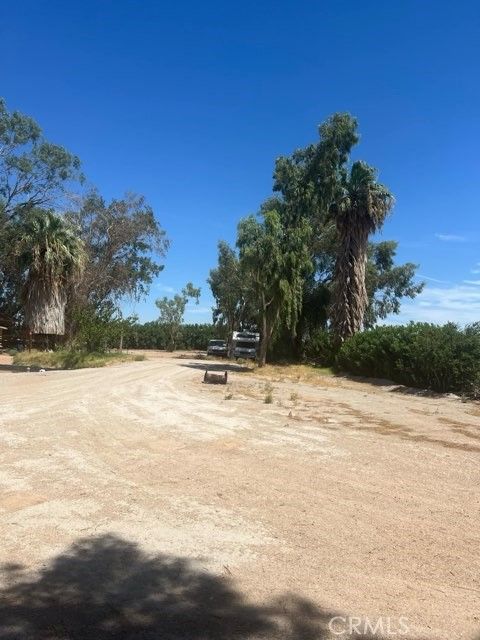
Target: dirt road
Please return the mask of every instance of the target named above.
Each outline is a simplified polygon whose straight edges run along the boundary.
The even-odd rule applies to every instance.
[[[0,638],[70,639],[183,638],[287,638],[293,640],[358,637],[397,637],[453,640],[480,637],[480,414],[479,406],[453,399],[421,397],[374,385],[321,376],[311,385],[274,375],[272,404],[264,404],[266,380],[241,371],[231,373],[229,387],[202,385],[204,362],[158,354],[148,360],[101,369],[39,373],[0,372],[0,557],[3,585],[0,595]]]

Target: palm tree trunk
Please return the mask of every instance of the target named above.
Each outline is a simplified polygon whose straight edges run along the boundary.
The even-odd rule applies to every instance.
[[[365,282],[369,231],[368,225],[357,215],[344,215],[337,223],[340,238],[340,248],[335,267],[333,299],[331,310],[331,318],[332,330],[339,344],[353,335],[361,329],[368,300]]]

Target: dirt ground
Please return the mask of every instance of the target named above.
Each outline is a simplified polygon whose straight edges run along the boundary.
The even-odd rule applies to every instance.
[[[229,386],[202,385],[204,361],[157,353],[145,361],[97,369],[16,374],[0,367],[0,517],[2,580],[0,595],[0,639],[64,639],[189,638],[196,639],[279,638],[305,640],[348,637],[430,639],[480,639],[480,407],[454,398],[422,396],[389,386],[320,375],[308,384],[274,370],[270,381],[240,367],[229,373]],[[270,390],[274,402],[263,402]]]

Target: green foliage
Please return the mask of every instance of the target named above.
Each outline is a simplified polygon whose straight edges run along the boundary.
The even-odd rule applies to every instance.
[[[34,209],[29,211],[18,230],[20,234],[15,247],[15,254],[19,261],[21,269],[38,273],[44,273],[47,286],[54,286],[58,280],[63,280],[72,275],[84,261],[83,244],[78,235],[78,230],[52,211]]]
[[[64,335],[65,309],[68,289],[82,272],[85,262],[84,245],[78,234],[78,230],[62,217],[52,212],[39,209],[29,210],[17,225],[18,236],[13,246],[13,252],[17,260],[19,270],[23,277],[22,295],[26,326],[34,333]]]
[[[85,273],[76,291],[73,302],[77,305],[91,304],[98,308],[109,302],[116,302],[123,297],[128,296],[138,300],[147,294],[153,278],[159,274],[164,267],[156,259],[164,257],[168,246],[168,241],[151,208],[146,203],[144,197],[129,193],[121,200],[112,200],[108,205],[97,192],[93,191],[88,194],[77,211],[70,211],[67,215],[80,230],[80,234],[84,242],[87,257]]]
[[[169,345],[169,336],[166,326],[157,322],[149,322],[142,324],[136,324],[130,328],[125,337],[124,347],[134,349],[157,349],[166,350]],[[189,350],[205,351],[209,341],[213,339],[224,338],[224,334],[215,325],[207,324],[184,324],[180,326],[177,336],[176,349]]]
[[[94,190],[83,198],[77,197],[79,205],[77,210],[67,212],[61,219],[77,229],[74,237],[83,244],[85,256],[83,276],[65,291],[63,286],[54,291],[48,287],[55,299],[49,309],[63,309],[57,319],[57,331],[63,333],[63,310],[65,306],[66,331],[71,339],[75,329],[74,314],[82,307],[94,307],[101,315],[106,304],[117,303],[126,296],[139,300],[145,296],[153,279],[164,268],[157,260],[164,257],[168,244],[164,232],[143,197],[131,194],[107,204]],[[8,113],[4,100],[0,100],[0,312],[12,320],[17,327],[23,325],[28,310],[25,306],[25,270],[12,249],[33,211],[43,206],[61,207],[64,203],[61,197],[74,181],[83,181],[79,160],[63,148],[43,139],[39,125],[31,118],[17,112]],[[35,302],[32,297],[32,312],[37,306],[44,316],[48,306],[43,304],[48,296],[43,295]],[[40,331],[42,322],[33,322],[33,330]],[[50,272],[59,271],[48,259]]]
[[[351,149],[358,141],[357,120],[347,113],[335,113],[319,126],[319,141],[302,149],[298,149],[289,157],[282,156],[276,160],[274,175],[274,191],[280,194],[287,214],[289,218],[307,217],[312,223],[315,241],[319,241],[330,214],[330,209],[341,193],[341,185],[346,177],[346,165]]]
[[[356,375],[384,378],[409,386],[431,389],[440,392],[451,392],[478,395],[480,388],[480,322],[462,330],[452,323],[441,326],[424,323],[411,323],[404,326],[383,326],[356,334],[342,345],[337,357],[338,366],[343,370]]]
[[[181,330],[181,326],[187,304],[189,299],[194,299],[198,305],[201,289],[194,287],[190,281],[182,290],[180,294],[176,294],[173,298],[164,297],[155,301],[160,313],[158,323],[164,326],[167,334],[167,348],[172,351],[176,349]]]
[[[248,305],[248,288],[242,273],[240,262],[236,253],[225,241],[219,241],[218,246],[218,266],[210,271],[208,280],[216,305],[213,311],[213,322],[220,327],[225,327],[227,335],[230,336],[234,330],[239,329],[248,321],[251,314]]]
[[[267,349],[273,333],[281,322],[294,331],[301,309],[304,279],[311,270],[312,266],[308,249],[308,244],[311,228],[304,219],[292,224],[285,224],[277,210],[265,210],[261,211],[261,218],[250,216],[240,221],[238,228],[237,244],[239,251],[240,267],[244,278],[248,285],[248,294],[251,309],[255,311],[258,326],[261,332],[260,365],[265,364]]]
[[[399,313],[401,297],[417,295],[421,287],[413,281],[416,266],[409,263],[396,268],[392,260],[389,264],[376,259],[383,250],[369,251],[367,273],[363,274],[364,254],[368,247],[368,234],[381,225],[392,204],[391,194],[376,180],[376,171],[362,162],[348,163],[351,151],[359,139],[356,119],[346,113],[336,113],[320,126],[318,141],[294,152],[290,157],[281,157],[276,160],[273,189],[279,194],[271,200],[284,219],[289,221],[305,218],[312,227],[310,249],[315,267],[315,277],[305,281],[303,308],[299,321],[298,332],[307,334],[314,327],[326,326],[326,317],[331,307],[335,265],[344,267],[337,274],[337,281],[341,275],[358,286],[337,286],[337,293],[346,296],[352,291],[352,296],[337,303],[338,317],[348,306],[351,311],[353,325],[358,326],[362,317],[367,327],[390,313]],[[392,259],[395,254],[396,243],[386,243],[385,251]],[[346,269],[347,265],[353,265],[356,277],[351,278]],[[351,251],[361,247],[361,251],[352,258]],[[365,232],[361,244],[358,235],[362,228]],[[337,259],[343,242],[343,259]],[[355,302],[362,302],[360,310]]]
[[[79,159],[60,146],[50,143],[43,138],[39,125],[31,118],[16,111],[9,113],[4,100],[0,98],[0,204],[6,221],[20,217],[27,211],[35,207],[53,205],[64,191],[66,183],[73,180],[82,180]]]
[[[135,316],[124,318],[113,305],[106,305],[99,310],[91,306],[81,307],[74,312],[73,317],[75,328],[75,337],[72,343],[72,349],[94,353],[104,353],[113,348],[121,348],[125,346],[126,338],[129,334],[137,319]]]
[[[377,243],[370,243],[368,251],[368,259],[366,267],[366,284],[368,303],[364,318],[364,326],[371,329],[379,319],[383,319],[392,313],[396,314],[400,312],[402,298],[407,297],[413,299],[424,289],[424,282],[415,282],[416,265],[412,263],[406,263],[402,265],[395,265],[394,260],[396,254],[398,243],[394,241],[386,241]]]
[[[268,346],[269,357],[288,359],[305,357],[305,348],[313,360],[324,358],[313,338],[316,330],[332,328],[331,309],[337,308],[337,325],[345,324],[342,319],[348,309],[348,324],[354,330],[375,325],[378,319],[399,311],[402,297],[416,297],[424,285],[414,281],[417,266],[411,263],[396,265],[394,261],[397,246],[395,242],[368,243],[369,234],[381,226],[393,203],[392,195],[377,180],[376,171],[364,162],[350,162],[350,155],[359,138],[356,119],[347,113],[335,113],[320,126],[318,141],[275,160],[273,195],[260,206],[260,217],[251,216],[240,221],[237,240],[238,255],[225,243],[219,244],[219,261],[209,280],[216,302],[214,320],[227,325],[230,330],[249,327],[260,331],[262,339],[260,364],[264,361]]]
[[[335,361],[336,351],[332,334],[323,329],[317,329],[311,333],[305,341],[304,348],[304,356],[307,361],[319,366],[324,366],[329,367],[333,365]]]
[[[22,292],[24,288],[23,273],[16,260],[12,248],[21,232],[21,226],[32,209],[57,204],[65,189],[73,180],[81,181],[80,164],[78,158],[59,146],[44,140],[39,126],[33,119],[18,112],[8,112],[4,99],[0,99],[0,311],[11,318],[22,317]]]

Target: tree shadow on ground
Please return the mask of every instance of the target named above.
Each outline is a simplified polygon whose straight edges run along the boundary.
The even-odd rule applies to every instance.
[[[46,371],[52,371],[57,369],[45,367],[45,368],[35,365],[24,365],[4,364],[0,364],[0,372],[21,373],[31,372],[32,373],[39,372],[42,368]]]
[[[0,639],[5,640],[243,640],[251,639],[318,640],[329,638],[328,623],[335,612],[323,610],[306,600],[291,594],[264,605],[252,605],[235,589],[231,580],[213,575],[195,565],[187,559],[166,555],[148,556],[134,544],[113,535],[80,539],[37,574],[28,574],[19,564],[2,566],[3,586],[0,592]],[[364,640],[373,640],[374,636],[361,635]]]
[[[236,364],[230,363],[227,361],[223,362],[213,361],[207,361],[203,363],[192,362],[181,364],[180,366],[199,370],[203,371],[207,370],[213,372],[222,372],[226,371],[230,372],[241,373],[252,372],[252,369],[247,366]]]

